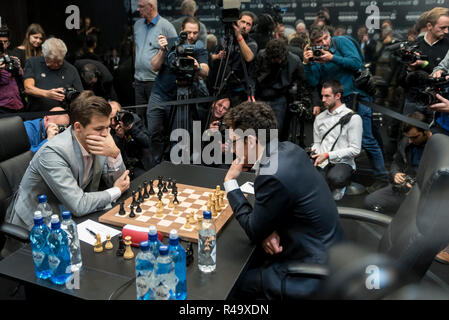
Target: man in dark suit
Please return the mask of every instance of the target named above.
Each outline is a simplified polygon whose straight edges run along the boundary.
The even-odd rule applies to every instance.
[[[294,261],[317,264],[324,264],[327,259],[327,251],[333,244],[343,239],[343,232],[340,224],[336,206],[326,182],[314,167],[306,152],[296,145],[289,142],[279,143],[277,139],[276,119],[272,110],[267,104],[260,102],[245,102],[229,111],[225,117],[225,123],[230,128],[229,135],[233,143],[233,151],[237,153],[237,157],[226,175],[224,184],[230,204],[237,219],[251,240],[262,247],[258,261],[250,267],[237,286],[236,297],[276,299],[311,295],[316,291],[320,283],[318,279],[286,278],[286,270],[289,263]],[[252,166],[256,173],[256,178],[254,183],[255,201],[253,208],[249,203],[238,186],[236,179],[244,169]]]

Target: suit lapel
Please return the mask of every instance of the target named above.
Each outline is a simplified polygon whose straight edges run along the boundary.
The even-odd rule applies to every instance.
[[[93,156],[93,161],[92,176],[91,174],[92,179],[90,183],[89,185],[88,183],[88,191],[92,192],[98,190],[98,188],[102,172],[102,163],[101,159],[102,157],[97,156]]]
[[[82,155],[80,147],[78,142],[72,130],[70,130],[72,136],[72,140],[73,148],[74,152],[75,162],[77,165],[72,167],[75,177],[77,176],[78,178],[78,184],[81,188],[82,187],[84,174],[84,164]]]

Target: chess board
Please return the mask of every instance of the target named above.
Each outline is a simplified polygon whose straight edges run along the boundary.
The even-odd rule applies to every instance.
[[[134,210],[136,216],[133,218],[129,218],[130,206],[132,202],[132,196],[125,200],[125,215],[119,215],[120,206],[118,205],[107,212],[99,218],[100,222],[117,226],[122,227],[128,224],[144,227],[155,225],[158,231],[167,236],[172,229],[176,229],[180,238],[195,243],[198,241],[198,231],[199,225],[197,217],[202,217],[203,211],[207,209],[207,203],[209,199],[209,194],[214,193],[216,189],[210,189],[187,185],[177,183],[178,194],[177,198],[179,202],[177,208],[179,212],[177,215],[173,214],[174,209],[168,207],[170,200],[169,195],[171,195],[170,191],[163,194],[162,200],[163,206],[163,214],[161,218],[156,217],[158,198],[156,194],[152,195],[139,205],[143,211],[139,213]],[[213,219],[218,234],[232,215],[232,210],[225,194],[223,198],[224,207],[220,213]],[[187,214],[190,214],[191,225],[191,229],[185,228]]]

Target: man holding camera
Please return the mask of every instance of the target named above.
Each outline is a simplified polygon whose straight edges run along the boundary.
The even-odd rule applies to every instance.
[[[64,59],[68,49],[62,40],[55,38],[50,38],[43,43],[42,48],[43,56],[37,57],[31,57],[26,64],[24,74],[24,81],[25,91],[30,97],[28,111],[47,111],[54,107],[59,106],[63,103],[66,98],[66,92],[67,88],[74,89],[79,92],[83,91],[82,83],[76,68]]]
[[[370,101],[371,99],[366,92],[356,87],[354,81],[354,75],[358,70],[362,69],[362,59],[355,44],[349,39],[343,36],[335,37],[331,37],[329,30],[326,26],[318,26],[311,29],[310,36],[313,46],[320,46],[310,48],[306,46],[304,52],[303,64],[305,65],[305,77],[311,86],[316,87],[326,81],[336,79],[344,86],[344,93],[342,98],[342,102],[352,107],[354,94],[358,94],[359,98],[357,111],[363,121],[363,129],[362,146],[367,152],[372,162],[374,169],[375,183],[371,186],[367,188],[367,192],[372,192],[388,184],[388,173],[385,167],[382,151],[377,140],[374,138],[372,122],[372,110],[367,106],[363,104],[363,100]]]
[[[30,150],[36,153],[45,143],[53,138],[58,134],[63,132],[70,123],[70,119],[67,113],[63,114],[49,115],[34,120],[24,121],[24,125],[29,138],[31,147]],[[59,107],[55,107],[50,110],[50,112],[66,112],[63,108]]]
[[[113,83],[113,76],[106,66],[99,61],[94,60],[90,59],[79,59],[74,64],[78,71],[81,77],[82,83],[85,90],[90,90],[94,92],[96,96],[100,96],[107,100],[117,100],[117,95],[114,88]]]
[[[21,76],[23,72],[20,65],[20,60],[15,57],[11,57],[7,55],[7,51],[9,44],[9,29],[4,26],[0,28],[0,113],[14,113],[24,108],[22,101],[21,95],[19,87],[19,81],[21,84]]]
[[[160,35],[158,40],[159,48],[157,53],[151,61],[152,67],[154,71],[159,71],[158,75],[154,84],[152,90],[147,110],[147,116],[148,128],[151,138],[151,151],[153,159],[153,166],[161,162],[164,150],[166,137],[164,137],[164,126],[169,118],[170,111],[172,110],[172,106],[161,106],[156,104],[177,99],[177,89],[180,84],[178,76],[183,78],[187,76],[187,72],[180,70],[179,62],[188,63],[188,76],[192,78],[192,82],[186,85],[192,93],[191,99],[198,95],[203,90],[207,90],[203,84],[202,79],[206,78],[209,72],[208,59],[208,53],[201,41],[197,41],[200,29],[200,25],[197,19],[193,17],[186,17],[183,22],[180,38],[185,40],[185,43],[180,43],[172,48],[166,36]],[[180,48],[186,51],[192,51],[192,56],[188,55],[184,57],[180,56],[178,52]]]
[[[109,103],[112,109],[111,116],[111,133],[117,146],[120,150],[125,165],[130,171],[130,178],[131,180],[148,171],[151,167],[151,160],[149,151],[150,145],[150,137],[140,116],[135,113],[122,110],[121,105],[115,101],[110,101]]]
[[[398,144],[397,151],[394,156],[390,171],[390,184],[387,186],[369,195],[365,199],[365,207],[368,209],[386,213],[395,214],[411,188],[414,180],[416,176],[419,165],[426,143],[432,135],[431,131],[422,129],[406,123],[402,123],[402,130],[404,137]],[[407,116],[413,119],[420,121],[424,121],[425,116],[421,113],[417,111]]]

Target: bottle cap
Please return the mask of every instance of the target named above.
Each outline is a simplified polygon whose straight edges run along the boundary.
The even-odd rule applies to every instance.
[[[38,219],[42,218],[42,214],[41,211],[35,211],[34,214],[34,219]]]
[[[53,230],[58,229],[60,228],[60,224],[59,217],[56,215],[52,215],[51,218],[51,229]]]
[[[43,203],[47,202],[47,196],[45,195],[39,195],[38,197],[38,201],[39,203]]]
[[[140,243],[140,247],[141,251],[143,251],[144,252],[149,250],[149,245],[148,241],[144,241]]]
[[[203,214],[203,218],[206,219],[211,219],[212,217],[212,213],[209,211],[204,211]]]
[[[169,238],[169,245],[173,246],[177,246],[179,243],[179,238],[177,230],[173,229],[170,231]]]
[[[170,232],[169,239],[178,239],[178,233],[176,229],[172,229]]]
[[[34,224],[37,225],[41,225],[43,223],[43,219],[41,211],[35,211],[34,216]]]
[[[149,233],[147,234],[152,235],[157,235],[157,230],[155,226],[153,225],[152,224],[149,228]]]
[[[62,214],[62,219],[65,220],[69,220],[71,218],[71,214],[70,211],[63,211]]]
[[[164,245],[161,245],[159,248],[159,253],[162,257],[163,256],[168,254],[168,246]]]

